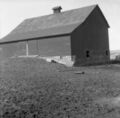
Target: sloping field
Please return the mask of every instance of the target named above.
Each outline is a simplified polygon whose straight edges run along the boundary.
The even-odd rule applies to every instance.
[[[33,58],[13,58],[15,59],[10,59],[0,64],[0,118],[114,118],[120,118],[120,104],[119,100],[120,90],[120,65],[108,65],[84,67],[74,67],[69,68],[59,64],[53,63],[49,63],[41,59]]]

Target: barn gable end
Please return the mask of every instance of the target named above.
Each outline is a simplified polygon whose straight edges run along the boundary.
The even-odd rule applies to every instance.
[[[108,30],[109,26],[102,13],[98,6],[96,6],[96,7],[82,25],[81,25],[75,29],[71,36],[72,53],[73,57],[75,55],[77,63],[82,64],[80,65],[88,64],[101,63],[105,63],[109,62],[110,58],[109,51],[109,45]]]

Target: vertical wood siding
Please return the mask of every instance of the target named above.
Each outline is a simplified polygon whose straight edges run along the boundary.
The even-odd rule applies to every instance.
[[[62,37],[51,38],[40,40],[38,40],[38,49],[39,51],[38,52],[40,56],[62,56],[71,55],[71,47],[70,40],[70,36],[64,36]]]
[[[32,40],[28,41],[28,48],[29,54],[29,55],[33,55],[46,56],[46,57],[49,56],[67,56],[71,55],[71,51],[70,36],[66,36],[62,37],[50,38],[44,39]],[[0,52],[0,56],[1,58],[5,58],[19,56],[26,55],[26,43],[27,41],[25,41],[23,42],[12,43],[1,45],[0,46],[1,50]]]
[[[14,43],[4,44],[0,45],[1,50],[0,53],[0,58],[3,59],[11,57],[13,57],[21,55],[25,55],[26,53],[26,49],[25,42],[16,42],[18,43]]]
[[[109,46],[108,31],[108,27],[105,22],[105,21],[98,8],[96,8],[91,14],[85,22],[79,27],[78,27],[72,35],[71,37],[72,55],[75,55],[77,59],[82,64],[88,63],[89,64],[104,62],[105,62],[109,61],[110,57],[109,56]],[[89,57],[85,54],[89,52]],[[108,55],[106,55],[106,51],[108,51]]]
[[[28,41],[28,47],[29,55],[38,55],[38,40],[30,40],[32,41]]]

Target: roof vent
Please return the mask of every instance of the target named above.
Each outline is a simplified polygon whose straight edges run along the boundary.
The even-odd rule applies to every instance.
[[[61,13],[62,7],[61,6],[57,6],[53,8],[53,12],[54,14],[57,13]]]

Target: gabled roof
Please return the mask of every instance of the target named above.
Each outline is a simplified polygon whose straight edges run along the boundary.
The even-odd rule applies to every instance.
[[[14,41],[28,40],[30,39],[46,37],[53,36],[62,35],[66,35],[70,34],[73,30],[85,21],[86,19],[95,8],[98,5],[91,5],[93,6],[82,7],[84,8],[75,9],[59,13],[43,16],[39,17],[31,18],[25,20],[10,33],[0,41],[0,43],[2,43]]]

